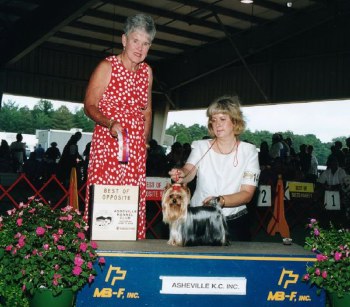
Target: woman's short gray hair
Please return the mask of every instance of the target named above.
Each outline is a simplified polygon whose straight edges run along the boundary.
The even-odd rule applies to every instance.
[[[153,38],[154,39],[156,32],[156,28],[153,20],[149,15],[141,14],[136,14],[136,15],[128,17],[124,25],[124,32],[126,36],[138,29],[145,31],[150,37],[152,42]]]
[[[213,115],[220,113],[229,115],[232,122],[235,126],[234,129],[234,133],[237,137],[244,132],[246,124],[241,110],[240,103],[238,96],[223,96],[214,100],[209,106],[207,110],[206,114],[208,118],[208,131],[210,135],[214,137],[214,133],[211,121]]]

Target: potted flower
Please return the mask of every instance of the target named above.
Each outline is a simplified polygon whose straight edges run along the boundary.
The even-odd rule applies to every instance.
[[[99,258],[96,251],[97,247],[96,242],[90,242],[87,237],[88,225],[84,222],[80,212],[69,207],[53,210],[47,205],[33,199],[28,205],[21,204],[18,209],[8,210],[6,216],[0,216],[0,249],[4,249],[0,264],[0,280],[9,285],[17,287],[26,295],[30,297],[36,296],[37,289],[51,291],[54,298],[68,289],[75,294],[87,284],[93,282],[96,272],[93,265],[97,260],[100,265],[104,264],[104,258]]]
[[[323,289],[325,290],[334,306],[339,302],[344,302],[346,306],[350,306],[350,233],[348,229],[338,229],[332,224],[327,228],[322,228],[315,219],[311,219],[308,227],[311,235],[305,238],[306,243],[305,248],[312,251],[316,254],[316,260],[313,265],[306,268],[307,273],[303,276],[303,280],[318,288],[318,294]]]

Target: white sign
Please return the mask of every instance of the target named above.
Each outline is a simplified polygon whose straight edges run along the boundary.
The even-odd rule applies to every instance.
[[[271,207],[271,186],[269,185],[260,185],[259,188],[259,194],[257,206],[260,207]]]
[[[171,179],[170,178],[160,177],[146,177],[146,200],[161,200],[163,191],[167,183],[171,183]]]
[[[162,281],[162,288],[159,293],[166,294],[183,294],[220,295],[246,295],[246,285],[247,281],[245,277],[199,277],[177,276],[159,276]]]
[[[91,232],[91,240],[136,240],[139,195],[139,188],[135,186],[99,185],[94,185],[92,198],[93,200],[93,208]]]
[[[326,190],[325,193],[325,209],[328,210],[340,210],[340,195],[339,191],[332,191]]]

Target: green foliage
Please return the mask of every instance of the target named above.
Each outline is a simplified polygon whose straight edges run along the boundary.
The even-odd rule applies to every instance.
[[[319,289],[323,289],[329,292],[337,293],[340,297],[346,293],[350,293],[350,233],[348,229],[337,229],[331,223],[328,229],[322,228],[315,219],[311,219],[308,227],[310,230],[310,236],[305,239],[306,243],[305,248],[314,252],[317,254],[317,261],[311,266],[307,266],[306,270],[307,272],[303,277],[303,281],[308,282],[312,285],[316,285]]]
[[[25,107],[19,108],[14,101],[9,100],[2,105],[0,112],[0,131],[13,132],[17,133],[18,132],[31,134],[35,134],[36,130],[44,130],[51,129],[68,130],[72,128],[77,128],[82,129],[87,132],[92,132],[94,128],[94,122],[85,115],[83,109],[78,110],[73,114],[66,106],[62,106],[56,110],[53,109],[53,105],[51,101],[40,99],[31,111],[27,106]]]
[[[322,143],[314,134],[300,135],[295,134],[291,131],[281,132],[284,138],[290,137],[293,141],[293,147],[297,154],[301,144],[312,145],[314,148],[314,153],[318,160],[319,165],[326,165],[327,158],[330,153],[330,148],[333,143]],[[171,135],[178,141],[183,144],[187,142],[191,143],[195,140],[199,140],[208,135],[207,127],[196,124],[189,127],[187,127],[182,124],[175,123],[166,130],[166,134]],[[271,147],[272,140],[272,136],[274,132],[265,131],[265,130],[253,132],[247,129],[240,137],[241,140],[249,142],[257,146],[259,149],[261,142],[266,141]],[[346,137],[341,137],[333,140],[334,141],[340,139],[344,145]]]
[[[4,280],[0,280],[0,306],[11,307],[17,306],[20,307],[28,307],[29,303],[28,299],[20,288],[14,285],[10,285],[5,282]],[[2,266],[4,265],[0,264],[0,276],[1,274]]]
[[[52,210],[49,206],[33,200],[30,204],[20,205],[19,209],[8,210],[6,216],[0,216],[0,249],[4,252],[1,261],[0,279],[7,285],[14,287],[32,295],[35,290],[40,287],[51,289],[54,295],[59,294],[63,288],[70,288],[74,291],[78,291],[87,283],[93,282],[96,271],[93,264],[98,259],[96,243],[87,240],[87,225],[83,220],[80,212],[70,207]],[[100,258],[99,263],[104,265],[104,259]]]
[[[174,136],[174,139],[182,144],[187,143],[192,143],[192,141],[202,139],[203,137],[208,135],[208,131],[206,127],[195,124],[187,128],[187,127],[182,124],[175,123],[172,125],[167,129],[166,130],[166,134]]]

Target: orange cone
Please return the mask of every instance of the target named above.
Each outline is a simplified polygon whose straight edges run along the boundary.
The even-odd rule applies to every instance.
[[[68,205],[72,207],[76,210],[79,210],[78,194],[77,179],[76,169],[74,166],[71,170],[70,178],[69,191],[68,201]]]
[[[289,227],[285,218],[284,203],[284,190],[282,176],[280,175],[279,174],[278,178],[275,197],[274,210],[273,216],[270,221],[268,225],[267,230],[269,235],[275,235],[276,231],[280,233],[282,237],[286,238],[290,238],[290,234]]]

